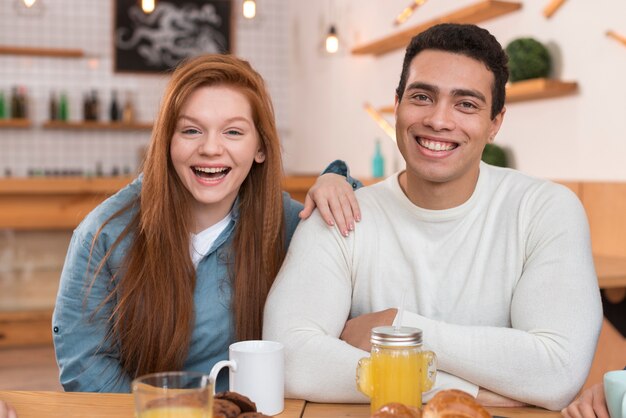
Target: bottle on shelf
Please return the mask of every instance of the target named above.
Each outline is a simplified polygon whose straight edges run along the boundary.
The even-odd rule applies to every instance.
[[[7,117],[6,110],[5,100],[4,91],[0,91],[0,119],[4,119]]]
[[[135,118],[135,115],[134,106],[131,98],[131,94],[127,91],[126,98],[123,109],[122,120],[125,123],[133,123]]]
[[[18,97],[19,117],[23,119],[29,118],[28,117],[28,101],[26,87],[21,85],[18,89]]]
[[[58,112],[58,119],[61,121],[68,121],[69,119],[69,110],[67,94],[65,92],[61,92],[59,101]]]
[[[96,90],[92,90],[91,98],[92,106],[92,120],[96,121],[100,119],[100,103],[97,91]]]
[[[374,178],[379,178],[384,176],[384,158],[381,151],[381,144],[379,139],[377,139],[376,142],[374,155],[372,159],[372,174]]]
[[[112,93],[111,102],[109,108],[109,117],[111,122],[116,122],[120,120],[121,119],[121,115],[120,108],[118,103],[117,94],[116,90],[113,90]]]
[[[60,115],[59,108],[59,104],[56,92],[52,91],[50,95],[49,104],[49,120],[52,121],[58,120]]]
[[[14,119],[19,119],[21,118],[20,111],[20,106],[17,86],[13,86],[12,89],[11,97],[10,102],[10,117]]]

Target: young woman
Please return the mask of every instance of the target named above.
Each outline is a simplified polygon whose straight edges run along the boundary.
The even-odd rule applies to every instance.
[[[282,167],[279,142],[271,102],[262,79],[246,62],[227,55],[207,55],[188,61],[174,72],[164,95],[141,176],[91,212],[74,232],[63,270],[53,318],[53,335],[61,382],[66,391],[128,392],[132,379],[143,374],[168,370],[192,370],[209,372],[214,363],[227,358],[229,344],[235,340],[261,339],[263,306],[269,289],[280,267],[303,206],[281,192]],[[321,212],[334,215],[345,233],[352,225],[353,208],[358,221],[358,206],[346,178],[332,175],[321,188],[317,202]],[[225,378],[217,381],[217,390],[226,390]]]

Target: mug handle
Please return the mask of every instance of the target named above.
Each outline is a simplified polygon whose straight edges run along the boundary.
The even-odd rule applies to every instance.
[[[213,366],[209,375],[209,380],[212,384],[213,395],[215,395],[215,391],[216,383],[217,376],[220,370],[225,367],[230,367],[233,372],[237,372],[237,365],[235,361],[229,360],[224,360],[218,362]]]
[[[421,384],[422,392],[430,391],[435,384],[437,371],[437,359],[436,354],[432,351],[423,351],[422,354],[422,377],[421,375],[422,380]]]

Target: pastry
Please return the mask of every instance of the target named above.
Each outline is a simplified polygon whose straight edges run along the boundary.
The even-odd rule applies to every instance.
[[[410,407],[405,405],[401,403],[390,403],[385,405],[384,405],[375,412],[371,417],[374,418],[421,418],[422,415],[419,409]]]
[[[422,411],[422,418],[490,418],[491,416],[487,410],[483,407],[470,395],[463,391],[450,389],[438,392],[427,404]]]
[[[229,401],[233,403],[239,407],[242,413],[251,412],[257,412],[256,404],[247,397],[243,395],[236,392],[226,391],[224,392],[220,392],[215,395],[215,399],[224,399]]]
[[[215,417],[222,416],[225,418],[234,418],[238,417],[242,410],[234,403],[228,400],[222,399],[214,399],[213,406],[213,413]]]

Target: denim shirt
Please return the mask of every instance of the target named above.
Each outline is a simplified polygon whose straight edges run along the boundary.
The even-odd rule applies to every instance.
[[[52,322],[54,343],[61,383],[66,391],[105,392],[130,392],[131,378],[120,367],[118,349],[104,342],[106,334],[111,328],[107,320],[117,303],[115,299],[109,300],[101,309],[97,309],[111,292],[113,287],[110,278],[120,267],[133,238],[132,232],[118,245],[90,288],[94,271],[108,250],[135,215],[136,208],[127,211],[107,224],[102,231],[92,251],[92,240],[98,229],[109,217],[139,196],[141,188],[141,176],[129,185],[105,201],[90,213],[76,229],[71,240],[62,273]],[[214,243],[210,251],[200,262],[196,270],[197,281],[194,296],[195,322],[187,358],[182,369],[208,373],[217,361],[228,359],[228,346],[234,341],[231,305],[231,284],[228,276],[226,252],[230,245],[238,216],[235,203],[232,220]],[[298,214],[303,206],[284,193],[283,200],[286,225],[286,244],[288,245],[299,221]],[[216,385],[216,391],[228,390],[228,375],[221,372]],[[190,251],[185,247],[180,251]]]

